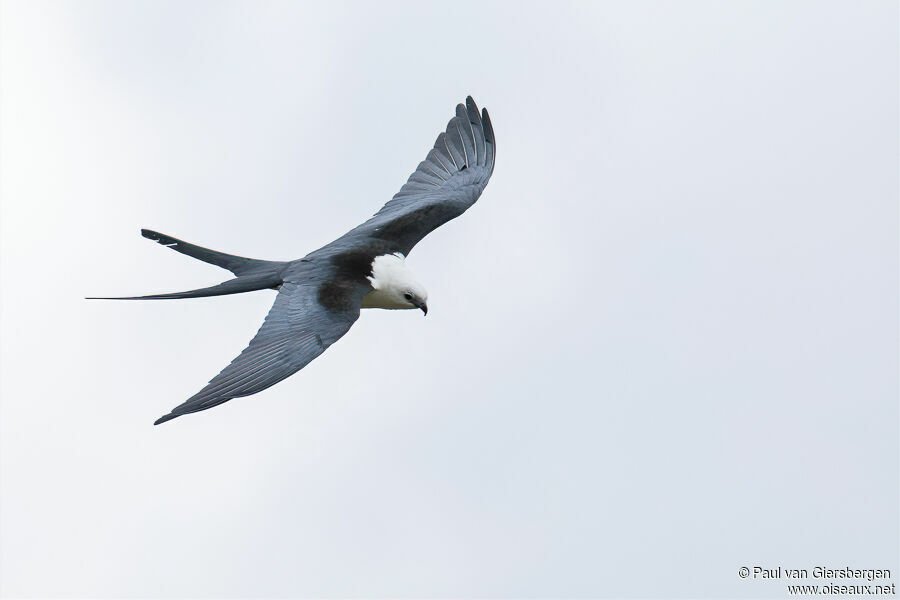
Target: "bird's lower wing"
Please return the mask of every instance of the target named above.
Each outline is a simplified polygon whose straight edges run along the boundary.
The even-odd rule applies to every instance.
[[[286,281],[282,286],[274,304],[260,329],[247,348],[200,391],[154,423],[159,424],[185,414],[201,411],[216,406],[234,398],[254,394],[275,384],[303,368],[348,331],[359,315],[359,309],[334,310],[321,305],[318,300],[318,286],[314,284],[300,284]]]

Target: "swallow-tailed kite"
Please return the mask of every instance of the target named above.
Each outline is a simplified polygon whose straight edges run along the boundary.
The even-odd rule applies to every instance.
[[[479,112],[471,96],[459,104],[445,131],[438,136],[434,146],[397,194],[372,217],[336,240],[298,260],[282,262],[250,259],[207,249],[147,229],[141,235],[184,254],[231,271],[237,277],[211,287],[182,292],[112,299],[182,299],[240,293],[271,288],[279,291],[273,306],[249,346],[200,391],[156,421],[155,425],[221,404],[231,399],[257,393],[298,372],[344,335],[360,315],[360,308],[420,309],[427,314],[427,292],[404,262],[412,248],[431,231],[463,213],[476,202],[491,177],[495,161],[495,140],[487,110]]]

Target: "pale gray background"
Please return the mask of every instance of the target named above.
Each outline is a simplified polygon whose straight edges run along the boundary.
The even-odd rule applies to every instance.
[[[503,597],[785,597],[784,584],[740,580],[740,565],[898,567],[898,8],[895,2],[507,3],[424,3],[4,2],[0,13],[2,120],[2,477],[0,487],[0,594],[15,596],[148,597],[384,596]],[[155,428],[151,421],[193,394],[245,346],[273,301],[273,292],[204,300],[146,303],[86,302],[82,296],[173,291],[216,283],[229,274],[143,240],[138,229],[147,226],[215,249],[261,258],[292,259],[321,246],[367,217],[398,189],[468,92],[492,112],[499,148],[495,175],[478,205],[417,246],[409,261],[429,288],[431,313],[367,311],[347,336],[305,370],[269,391]]]

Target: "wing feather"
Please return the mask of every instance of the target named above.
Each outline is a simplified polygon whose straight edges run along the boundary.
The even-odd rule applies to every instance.
[[[468,97],[466,103],[467,118],[473,135],[473,139],[476,153],[476,165],[480,166],[484,166],[485,162],[485,145],[484,132],[479,112],[471,97]]]
[[[443,157],[436,147],[429,151],[426,161],[430,164],[440,168],[446,175],[451,175],[456,171],[446,166],[447,157]]]
[[[489,115],[486,109],[482,109],[482,122],[486,145],[486,152],[485,165],[491,174],[493,171],[495,160],[496,146],[494,138],[494,133]]]
[[[467,167],[477,165],[477,154],[475,146],[475,140],[471,125],[469,121],[467,110],[463,104],[458,104],[456,111],[457,127],[459,131],[463,149],[465,153],[466,163]]]
[[[458,170],[463,170],[467,166],[459,125],[458,118],[453,118],[447,128],[445,142]]]

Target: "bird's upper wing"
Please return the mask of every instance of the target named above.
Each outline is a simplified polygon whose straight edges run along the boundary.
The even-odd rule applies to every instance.
[[[449,121],[446,131],[439,135],[432,149],[396,195],[369,220],[352,231],[347,236],[363,235],[387,241],[393,250],[407,254],[426,235],[441,225],[458,216],[475,203],[490,179],[495,163],[495,139],[489,116],[486,109],[480,113],[472,98],[468,97],[465,105],[459,104],[456,109],[456,116]]]
[[[359,306],[349,303],[342,307],[327,307],[319,302],[321,285],[313,283],[297,283],[285,281],[281,287],[274,303],[263,324],[247,348],[199,392],[154,423],[159,424],[182,415],[208,409],[234,398],[254,394],[275,384],[301,369],[347,332],[359,316]]]

